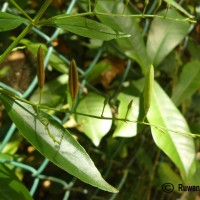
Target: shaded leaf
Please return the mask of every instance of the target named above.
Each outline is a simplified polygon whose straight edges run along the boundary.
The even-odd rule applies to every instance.
[[[162,131],[152,126],[151,129],[153,138],[158,147],[167,154],[168,157],[174,162],[181,172],[181,174],[185,181],[186,181],[189,176],[194,173],[195,167],[195,150],[193,138],[180,133],[174,133],[167,130]],[[151,106],[147,116],[149,123],[157,125],[173,130],[183,132],[190,132],[189,128],[184,118],[180,112],[176,107],[171,100],[157,83],[155,81],[154,85],[154,89]]]
[[[107,134],[110,129],[112,124],[112,120],[108,120],[98,119],[90,117],[78,115],[77,114],[76,118],[83,131],[92,141],[96,146],[98,146],[102,138]],[[101,116],[104,103],[104,98],[101,96],[94,93],[89,93],[84,99],[80,100],[76,110],[80,113],[89,114],[97,116]],[[105,117],[110,117],[111,119],[112,115],[111,110],[108,104],[105,107],[103,115]]]
[[[188,63],[183,67],[183,70],[180,76],[180,78],[178,82],[173,91],[172,95],[172,99],[175,104],[178,105],[182,102],[187,98],[191,96],[196,90],[200,88],[200,62],[198,61],[192,61]]]
[[[29,193],[29,192],[27,189],[13,172],[7,167],[3,164],[0,164],[0,199],[9,200],[17,199],[24,200],[33,200],[33,199]]]
[[[6,31],[14,29],[19,26],[23,23],[28,21],[27,19],[17,16],[7,13],[3,12],[0,12],[0,32]]]
[[[105,41],[123,37],[129,37],[128,35],[118,32],[117,32],[113,30],[108,26],[99,22],[83,17],[80,17],[75,15],[71,15],[63,14],[64,15],[59,15],[54,17],[50,19],[56,26],[61,28],[65,30],[76,34],[82,36],[89,38],[104,40],[106,40]]]
[[[159,183],[158,188],[161,188],[162,185],[166,183],[170,183],[173,184],[174,188],[174,189],[177,193],[179,191],[178,186],[179,184],[183,184],[181,177],[176,173],[178,172],[173,171],[171,167],[168,163],[162,162],[161,162],[158,167],[158,169]]]
[[[151,60],[152,64],[156,67],[160,64],[169,53],[180,43],[187,34],[189,30],[189,26],[190,26],[188,22],[180,22],[166,19],[158,18],[154,18],[152,22],[148,36],[147,43],[147,51],[148,55]],[[177,11],[170,9],[168,12],[167,16],[173,18],[178,18],[183,19],[184,17],[180,15]],[[165,10],[163,11],[158,13],[158,15],[162,15],[164,16],[166,11]]]
[[[51,116],[41,111],[40,112],[40,119],[35,110],[31,105],[21,102],[12,99],[11,97],[0,94],[0,98],[5,106],[8,113],[11,118],[24,137],[43,155],[59,167],[83,181],[94,186],[98,187],[103,190],[111,192],[118,192],[115,188],[110,185],[104,180],[92,161],[89,156],[83,148],[71,135],[64,127]],[[60,144],[56,143],[60,142]]]
[[[126,34],[131,35],[131,37],[124,38],[116,40],[120,48],[120,50],[132,59],[137,61],[142,68],[143,71],[145,72],[150,63],[147,55],[145,46],[144,41],[142,35],[141,29],[139,25],[137,20],[132,18],[112,16],[108,16],[98,15],[98,13],[97,13],[97,17],[99,18],[102,23],[106,24],[112,28],[114,30],[116,30],[122,32]],[[98,12],[107,13],[114,13],[121,14],[123,13],[124,5],[122,1],[116,0],[102,0],[97,4],[96,11]],[[132,14],[127,7],[125,14]]]

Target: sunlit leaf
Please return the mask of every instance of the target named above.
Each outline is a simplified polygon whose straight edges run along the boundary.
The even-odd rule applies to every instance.
[[[121,92],[118,96],[117,98],[120,102],[118,109],[118,118],[125,118],[126,115],[127,113],[127,120],[128,119],[133,121],[137,121],[137,120],[139,109],[139,98]],[[114,137],[132,137],[136,135],[137,133],[137,123],[120,121],[117,121],[117,126],[114,133],[113,134]],[[128,114],[127,112],[127,106],[131,100],[133,100],[132,104],[128,112]]]
[[[83,148],[71,135],[62,125],[51,116],[41,111],[40,112],[40,116],[39,118],[35,110],[31,105],[18,101],[12,99],[11,97],[0,94],[0,98],[2,101],[9,115],[17,127],[25,138],[42,154],[52,162],[59,167],[83,181],[94,186],[98,187],[103,190],[111,192],[118,192],[115,188],[110,185],[104,180],[92,161],[89,156]]]
[[[180,22],[173,20],[158,18],[154,18],[151,24],[150,29],[148,36],[147,43],[147,51],[148,55],[151,60],[152,64],[156,67],[160,64],[167,55],[180,43],[187,34],[190,26],[188,22]],[[176,18],[183,19],[184,17],[180,15],[177,11],[170,9],[168,12],[167,16],[172,18]],[[163,11],[158,13],[158,15],[165,15],[166,10]]]
[[[189,176],[194,173],[195,167],[195,151],[194,142],[193,138],[185,135],[181,133],[177,133],[171,132],[167,130],[161,130],[153,126],[151,128],[153,138],[158,147],[167,154],[168,157],[174,162],[181,172],[181,174],[185,181],[186,181]],[[190,131],[188,126],[184,118],[180,112],[176,107],[171,100],[157,83],[155,81],[154,89],[151,106],[147,116],[149,123],[161,126],[168,129],[186,133]]]
[[[98,146],[102,138],[107,134],[110,129],[112,124],[112,120],[97,119],[95,118],[85,116],[77,115],[76,117],[79,124],[84,133],[89,137],[96,146]],[[104,98],[101,96],[94,93],[89,93],[86,97],[81,100],[80,101],[77,108],[77,112],[87,114],[98,116],[100,117],[101,116],[104,103]],[[107,104],[104,110],[103,116],[106,117],[110,117],[111,119],[112,115],[111,110],[108,104]]]

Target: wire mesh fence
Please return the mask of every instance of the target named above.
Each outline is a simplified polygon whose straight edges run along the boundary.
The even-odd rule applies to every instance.
[[[139,177],[140,181],[136,180],[138,176],[137,172],[133,170],[133,165],[138,165],[139,156],[145,154],[148,137],[140,136],[136,140],[123,138],[116,141],[115,149],[110,152],[109,158],[105,162],[105,166],[100,166],[104,177],[109,178],[119,190],[124,187],[126,191],[122,196],[115,194],[106,194],[97,189],[91,189],[80,183],[79,183],[77,179],[70,176],[63,178],[65,172],[57,170],[55,166],[53,169],[59,172],[57,177],[55,172],[49,172],[51,164],[48,159],[37,155],[39,161],[32,161],[37,162],[39,167],[35,167],[35,164],[31,165],[31,162],[26,163],[20,160],[12,159],[11,160],[0,157],[0,163],[6,163],[13,167],[22,170],[24,175],[30,174],[26,176],[24,181],[28,186],[31,196],[37,199],[41,197],[40,192],[45,193],[45,184],[47,184],[47,189],[50,183],[56,185],[53,189],[56,194],[56,198],[65,200],[72,199],[84,199],[108,199],[112,200],[125,198],[130,199],[147,199],[143,194],[144,192],[150,195],[149,189],[151,185],[145,178],[149,172],[144,170]],[[50,70],[49,65],[52,55],[56,55],[67,67],[70,62],[70,58],[56,50],[54,43],[54,41],[58,39],[62,29],[56,27],[51,34],[47,33],[41,29],[34,27],[31,30],[32,37],[34,35],[35,42],[41,41],[48,47],[46,52],[44,65],[46,69]],[[102,44],[92,57],[91,57],[89,65],[85,71],[81,68],[78,69],[81,79],[81,89],[85,86],[104,97],[106,97],[104,93],[93,85],[87,82],[85,78],[99,61],[106,52],[107,48],[106,44],[102,42]],[[29,97],[34,91],[37,85],[37,78],[34,76],[27,88],[23,92],[13,88],[7,84],[0,82],[0,86],[12,92],[25,99]],[[3,153],[13,139],[18,133],[14,124],[12,123],[8,129],[6,128],[1,130],[4,136],[2,139],[0,146],[0,152]],[[118,162],[117,156],[120,152],[125,151],[124,144],[128,144],[132,141],[136,147],[130,146],[130,150],[134,152],[134,156],[133,156],[127,160],[125,158],[124,163]],[[131,70],[132,61],[124,55],[126,65],[123,74],[121,74],[119,82],[119,88],[122,86]],[[103,160],[106,155],[101,148],[95,148],[90,144],[87,149],[95,159],[95,156],[100,156]],[[160,151],[152,147],[152,151],[147,153],[155,163],[159,162],[156,157],[160,155],[159,159],[165,159]],[[76,4],[81,3],[76,0],[72,0],[67,3],[67,7],[64,13],[69,14],[75,9]],[[9,2],[3,2],[0,6],[2,12],[7,12],[15,14]],[[142,36],[147,33],[149,26],[149,18],[144,19]],[[63,125],[70,117],[69,112],[58,119]],[[156,1],[154,1],[148,11],[148,13],[152,13],[156,6]],[[160,194],[156,189],[153,193],[152,199],[158,199]],[[168,199],[172,198],[174,194],[163,197],[163,199]],[[141,14],[141,12],[133,5],[131,7]],[[84,91],[80,89],[79,98]],[[147,163],[142,163],[141,166],[137,166],[138,169]],[[101,165],[101,161],[97,161],[97,165]],[[24,29],[28,25],[24,23],[23,25]],[[74,53],[80,55],[75,49]],[[116,89],[116,93],[112,95],[115,96],[118,91]],[[29,145],[30,153],[32,148]],[[116,169],[116,173],[111,173]],[[77,196],[77,192],[82,195]],[[127,190],[131,193],[126,194]],[[51,192],[48,197],[51,195]]]

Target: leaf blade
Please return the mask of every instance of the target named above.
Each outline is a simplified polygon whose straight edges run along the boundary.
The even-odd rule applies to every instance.
[[[116,32],[113,30],[108,26],[102,23],[98,22],[94,20],[89,19],[85,17],[76,16],[64,14],[65,15],[59,15],[54,17],[50,19],[55,25],[65,30],[76,34],[84,37],[96,39],[104,40],[106,41],[118,38],[124,37],[128,37],[128,35],[122,33]]]
[[[9,115],[17,127],[23,135],[39,152],[49,159],[53,163],[69,173],[75,176],[81,180],[87,183],[106,191],[113,192],[117,192],[117,190],[105,181],[84,149],[70,134],[62,125],[49,115],[41,111],[43,116],[44,117],[49,120],[48,128],[54,136],[57,141],[60,141],[60,145],[53,142],[52,138],[49,137],[48,132],[42,123],[35,117],[36,113],[32,106],[23,102],[15,101],[10,97],[0,93],[0,97]]]
[[[118,39],[116,40],[121,50],[130,58],[137,61],[136,62],[141,66],[144,73],[145,73],[147,67],[149,66],[150,62],[147,54],[146,49],[142,35],[141,30],[137,21],[133,18],[113,17],[98,15],[98,13],[97,12],[97,16],[101,22],[108,25],[114,29],[112,30],[117,30],[129,35],[131,35],[130,37]],[[118,0],[114,0],[106,1],[108,0],[103,0],[98,3],[96,7],[96,11],[104,13],[116,13],[120,14],[122,13],[125,5]],[[127,8],[125,14],[132,14]]]
[[[139,112],[139,98],[134,96],[129,95],[122,92],[118,95],[117,99],[121,102],[120,103],[118,110],[118,118],[125,118],[128,103],[132,100],[133,100],[132,106],[131,106],[127,115],[127,119],[135,121],[137,121],[138,116]],[[132,137],[136,136],[137,132],[137,125],[136,123],[120,121],[117,121],[117,126],[114,133],[113,132],[113,137]]]
[[[180,76],[180,78],[177,84],[173,90],[172,97],[173,102],[177,105],[180,105],[181,102],[188,97],[190,97],[200,86],[200,78],[199,80],[200,74],[200,62],[198,61],[190,61],[192,62],[188,62],[185,66],[184,64],[183,70]]]
[[[110,129],[112,124],[112,120],[94,119],[94,118],[78,115],[76,117],[78,122],[86,135],[90,138],[95,145],[98,146],[102,138],[107,134]],[[104,102],[104,98],[94,93],[89,93],[85,98],[80,101],[77,107],[77,112],[86,114],[90,114],[98,116],[101,116]],[[110,108],[107,103],[105,107],[103,115],[105,117],[112,117],[112,114]]]
[[[1,199],[5,199],[10,200],[14,199],[29,200],[33,200],[28,190],[27,189],[13,172],[13,171],[3,164],[0,164],[0,189]]]
[[[174,162],[181,172],[183,177],[185,180],[194,172],[195,168],[195,151],[194,142],[192,138],[182,134],[175,133],[171,133],[171,132],[164,129],[165,133],[161,132],[157,129],[155,127],[151,127],[152,135],[155,142],[159,148],[167,154],[170,159]],[[155,81],[152,103],[150,109],[148,113],[147,118],[150,124],[155,124],[164,127],[168,129],[174,129],[181,132],[190,132],[187,124],[185,120],[180,112],[172,102],[170,99],[157,83]],[[177,126],[178,123],[178,128]]]
[[[23,23],[28,21],[27,19],[17,16],[7,13],[3,12],[0,12],[0,32],[11,30],[16,28],[22,24]]]
[[[187,22],[179,22],[166,19],[160,19],[156,18],[152,21],[151,25],[147,40],[147,51],[148,55],[151,60],[152,63],[156,68],[166,57],[182,40],[187,34],[189,29],[189,23]],[[168,17],[177,18],[183,19],[184,17],[180,15],[177,11],[173,10],[169,10],[168,13]],[[165,15],[165,11],[164,11],[157,13],[160,15]]]

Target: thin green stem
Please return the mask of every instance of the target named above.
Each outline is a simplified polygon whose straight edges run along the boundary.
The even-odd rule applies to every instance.
[[[31,23],[32,21],[32,20],[26,12],[13,0],[8,0],[23,14]]]
[[[21,39],[25,37],[28,32],[32,29],[33,25],[31,24],[29,24],[21,33],[11,44],[6,50],[0,57],[0,64],[2,63],[13,49],[14,48],[17,46]]]
[[[181,134],[195,138],[200,136],[199,134],[194,134],[194,133],[178,131],[167,128],[159,125],[153,124],[146,122],[134,120],[125,119],[125,118],[110,117],[98,116],[84,113],[80,113],[75,111],[72,112],[71,110],[61,109],[57,109],[46,106],[35,104],[29,101],[17,96],[11,92],[4,89],[5,88],[0,88],[0,93],[4,94],[12,98],[28,104],[32,106],[36,109],[43,109],[52,110],[57,112],[61,112],[73,114],[80,115],[93,118],[105,120],[116,120],[120,121],[136,123],[150,126],[156,128],[162,132],[165,133],[165,131],[171,132],[179,134]]]
[[[39,106],[41,103],[42,98],[43,88],[39,88],[40,95],[39,96]]]
[[[34,25],[36,25],[40,18],[43,14],[52,1],[53,0],[46,0],[46,1],[38,12],[34,19],[32,20],[31,18],[31,22],[33,22],[27,26],[21,33],[13,42],[0,57],[0,65],[3,62],[12,50],[13,48],[17,46],[21,39],[25,37],[27,33],[31,30]]]
[[[169,17],[161,15],[142,14],[127,14],[125,15],[121,14],[107,13],[97,12],[91,11],[93,12],[77,13],[79,14],[68,15],[56,16],[55,20],[70,18],[80,17],[93,16],[101,16],[118,17],[135,18],[158,18],[172,20],[174,21],[185,22],[187,21],[192,23],[196,23],[198,22],[194,20],[189,18],[180,19],[176,18]],[[49,19],[45,20],[43,20],[38,22],[37,25],[42,25],[40,26],[48,25],[49,23]]]
[[[38,12],[36,16],[34,17],[33,22],[34,24],[38,24],[37,23],[43,14],[51,3],[53,1],[51,0],[46,0],[42,7],[41,8]]]

